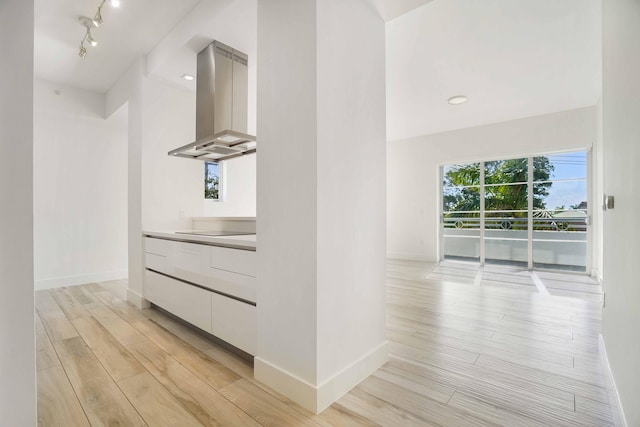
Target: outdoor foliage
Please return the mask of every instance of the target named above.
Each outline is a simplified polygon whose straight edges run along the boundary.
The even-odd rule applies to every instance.
[[[215,163],[205,162],[205,182],[204,191],[205,199],[219,199],[219,186],[220,182],[219,177],[219,170],[220,172],[219,164]]]
[[[485,162],[485,211],[502,210],[528,210],[527,180],[528,166],[526,158]],[[459,165],[452,167],[446,171],[444,178],[444,211],[480,211],[480,163],[473,164]],[[534,157],[533,172],[533,210],[542,210],[546,208],[544,201],[549,192],[552,182],[535,182],[549,180],[553,171],[554,167],[546,156]]]
[[[218,199],[219,191],[219,179],[216,175],[211,177],[205,177],[205,199]]]

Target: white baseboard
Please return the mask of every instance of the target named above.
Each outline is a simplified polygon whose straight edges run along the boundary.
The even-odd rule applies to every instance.
[[[436,260],[421,254],[408,253],[398,252],[387,252],[386,257],[388,259],[396,259],[413,261],[436,262]]]
[[[35,280],[34,287],[35,290],[40,290],[49,289],[86,284],[91,283],[108,281],[113,280],[126,279],[128,276],[128,271],[126,270],[119,270],[104,272],[80,275],[69,276],[54,278]]]
[[[628,424],[626,420],[617,387],[615,383],[615,379],[609,363],[605,343],[601,333],[599,336],[599,348],[601,357],[601,361],[605,375],[605,379],[607,384],[607,389],[609,396],[609,401],[614,421],[615,426],[624,427],[628,427]]]
[[[388,343],[386,341],[370,351],[319,385],[314,385],[258,357],[254,358],[254,377],[259,381],[279,392],[311,412],[318,414],[329,406],[374,372],[388,361]]]
[[[381,367],[389,360],[388,353],[388,341],[384,342],[344,368],[319,385],[318,390],[317,409],[316,414],[321,412]]]
[[[129,288],[127,290],[127,301],[131,303],[137,307],[141,309],[150,307],[150,303],[140,294],[133,290]]]
[[[254,378],[264,384],[286,396],[304,408],[315,413],[317,404],[316,398],[317,390],[312,384],[276,366],[257,356],[254,359]]]

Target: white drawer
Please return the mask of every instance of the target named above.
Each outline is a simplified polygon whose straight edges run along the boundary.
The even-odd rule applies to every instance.
[[[209,274],[208,261],[210,254],[210,246],[183,242],[174,241],[170,243],[172,247],[171,261],[171,265],[167,273],[175,277],[197,284],[201,284],[207,280],[207,275]]]
[[[212,293],[212,314],[211,333],[216,336],[242,350],[252,355],[256,355],[257,343],[257,316],[256,307],[218,294]]]
[[[211,298],[212,293],[208,291],[156,273],[146,269],[145,297],[146,299],[192,324],[208,332],[211,332],[212,319]]]
[[[249,276],[256,277],[256,252],[252,251],[219,247],[212,246],[211,251],[210,266],[214,268],[241,274]]]
[[[145,264],[146,268],[154,270],[162,273],[166,273],[166,267],[167,257],[151,253],[145,253]]]
[[[213,268],[209,268],[209,273],[207,278],[201,283],[205,287],[255,303],[257,298],[256,279],[255,277],[230,272]]]
[[[167,257],[171,252],[171,241],[162,239],[146,237],[144,239],[144,250],[146,253],[150,253]]]

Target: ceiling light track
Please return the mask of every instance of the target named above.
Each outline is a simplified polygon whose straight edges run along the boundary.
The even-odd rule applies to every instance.
[[[104,22],[102,15],[102,9],[107,0],[102,0],[93,18],[82,16],[79,17],[79,21],[82,26],[86,28],[86,32],[80,43],[80,48],[78,54],[81,58],[85,58],[87,54],[87,50],[85,46],[85,42],[94,48],[98,44],[91,33],[92,29],[95,29],[101,26]],[[109,0],[109,4],[113,7],[119,7],[121,1],[117,0]]]

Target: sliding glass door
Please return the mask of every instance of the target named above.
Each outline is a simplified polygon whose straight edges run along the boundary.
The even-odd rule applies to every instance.
[[[441,249],[441,258],[474,261],[484,263],[517,265],[526,268],[536,268],[586,271],[587,233],[587,152],[572,153],[449,165],[443,166]]]
[[[518,264],[527,267],[528,259],[528,158],[523,158],[484,162],[484,263],[499,263]]]
[[[533,266],[540,268],[557,268],[568,270],[585,271],[586,267],[587,241],[587,222],[588,216],[587,196],[588,192],[587,177],[587,152],[578,152],[538,157],[534,157],[534,162],[548,162],[548,169],[552,172],[550,177],[541,176],[534,181],[533,186],[541,202],[541,208],[534,211],[533,252]]]
[[[444,251],[448,258],[480,261],[481,198],[480,163],[443,166],[443,207],[444,217],[441,240]]]

